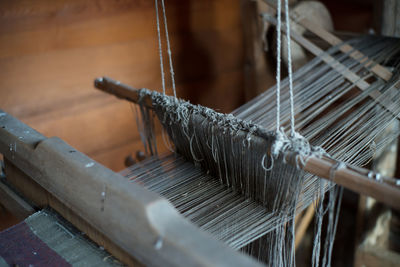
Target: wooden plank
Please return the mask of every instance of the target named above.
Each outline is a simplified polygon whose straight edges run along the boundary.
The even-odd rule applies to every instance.
[[[130,255],[146,265],[159,266],[231,266],[236,264],[243,266],[260,266],[260,264],[251,258],[235,251],[198,228],[182,217],[168,201],[104,167],[73,148],[58,138],[46,138],[26,125],[7,114],[3,113],[0,117],[0,152],[13,164],[70,209],[78,216],[102,233],[110,240]]]
[[[0,106],[4,109],[48,135],[61,137],[91,156],[101,159],[103,163],[114,170],[119,170],[124,162],[116,162],[125,155],[116,157],[113,148],[117,147],[123,152],[138,136],[129,106],[93,90],[92,82],[95,77],[109,75],[142,87],[161,88],[155,26],[154,2],[139,0],[90,0],[54,1],[48,0],[28,1],[18,0],[11,2],[0,2],[0,69]],[[185,1],[171,0],[167,6],[168,22],[178,90],[178,94],[193,102],[215,107],[226,112],[230,111],[242,103],[242,52],[243,47],[239,3],[227,0]],[[107,149],[114,152],[107,156]]]
[[[153,51],[157,51],[156,45],[153,39],[147,39],[141,41],[118,44],[110,46],[101,46],[94,48],[82,48],[59,52],[49,53],[45,55],[27,56],[6,60],[0,60],[0,66],[2,66],[2,72],[0,76],[0,87],[5,88],[16,88],[5,95],[2,101],[6,106],[17,110],[21,108],[14,104],[23,103],[25,108],[41,108],[42,112],[59,105],[65,106],[83,97],[87,98],[95,95],[91,91],[91,82],[95,77],[105,74],[133,82],[141,87],[161,88],[158,55]],[[214,78],[226,72],[240,69],[243,61],[237,57],[232,57],[241,47],[240,42],[232,40],[232,31],[225,34],[220,34],[218,42],[202,41],[206,48],[189,59],[183,59],[188,56],[188,52],[175,52],[176,63],[181,65],[176,66],[178,87],[183,83]],[[196,52],[196,49],[186,49],[190,52]],[[199,36],[206,40],[209,35]],[[183,44],[177,48],[183,51]],[[49,107],[41,107],[45,102]],[[11,111],[20,117],[22,114]],[[23,72],[24,79],[19,78]],[[179,71],[186,67],[185,72]],[[179,73],[185,74],[180,77]],[[229,47],[224,46],[229,43]]]
[[[61,5],[54,4],[44,1],[40,1],[32,5],[25,4],[26,13],[36,9],[50,9],[33,15],[30,20],[26,17],[0,17],[1,24],[0,29],[0,58],[42,53],[50,51],[110,44],[150,38],[156,41],[154,2],[134,4],[135,0],[124,4],[113,1],[101,3],[102,7],[96,7],[95,3],[86,1],[76,1],[71,4],[65,3]],[[239,29],[238,6],[226,0],[219,0],[214,3],[207,1],[184,4],[169,3],[167,7],[169,22],[169,31],[172,39],[181,38],[180,35],[190,32],[202,34],[215,32],[220,33],[235,29]],[[175,18],[187,18],[188,21],[176,22]],[[223,18],[219,16],[212,16],[215,14],[224,14]],[[191,16],[187,17],[186,12],[190,12]],[[109,9],[110,13],[104,12]],[[21,9],[20,13],[25,12]],[[12,32],[9,28],[13,28]]]
[[[2,181],[0,181],[0,203],[10,211],[18,220],[22,220],[24,219],[35,212],[34,208],[28,203],[18,195],[7,185]]]
[[[41,208],[51,207],[65,218],[97,244],[103,247],[122,262],[130,266],[144,266],[116,245],[102,233],[97,230],[87,222],[75,214],[73,211],[29,177],[14,165],[10,161],[6,160],[7,174],[7,181],[13,185],[19,192],[33,202],[37,207]]]
[[[135,118],[128,104],[122,105],[119,103],[114,102],[110,105],[105,105],[100,109],[91,109],[87,110],[78,116],[75,114],[71,114],[59,117],[59,119],[51,119],[43,120],[43,115],[37,119],[28,121],[35,123],[37,129],[47,134],[57,135],[63,138],[68,142],[73,144],[77,144],[77,149],[85,151],[89,155],[95,155],[116,147],[123,146],[129,142],[138,142],[140,138],[137,132]],[[112,117],[108,116],[111,114],[115,115]]]
[[[0,2],[0,19],[6,23],[10,23],[9,27],[0,27],[5,32],[13,32],[39,29],[45,25],[49,27],[79,23],[83,21],[97,20],[101,18],[114,17],[118,15],[135,12],[152,12],[152,16],[147,18],[154,26],[155,20],[154,2],[138,0],[61,0],[56,2],[49,0],[39,0],[34,2],[30,1],[17,0],[10,2]],[[239,26],[241,22],[236,19],[239,13],[238,7],[238,3],[227,0],[211,0],[183,2],[179,0],[170,0],[166,6],[171,33],[173,33],[176,26],[179,31],[186,31],[191,28],[200,30],[209,29],[214,29],[218,30],[225,29],[229,25],[234,25]],[[176,23],[175,18],[184,19],[191,19],[183,23]],[[51,21],[54,25],[47,25]]]

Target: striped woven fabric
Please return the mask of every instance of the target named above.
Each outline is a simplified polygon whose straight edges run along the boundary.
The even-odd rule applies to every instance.
[[[58,266],[62,267],[67,266],[119,266],[123,265],[119,262],[103,249],[87,239],[84,235],[54,212],[47,210],[42,210],[30,216],[24,221],[1,232],[0,233],[0,267],[7,266]]]

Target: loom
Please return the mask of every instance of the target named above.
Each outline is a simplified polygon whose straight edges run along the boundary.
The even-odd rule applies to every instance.
[[[228,115],[224,114],[146,89],[137,90],[106,77],[95,80],[95,86],[99,89],[139,104],[146,146],[153,156],[117,174],[103,167],[57,138],[46,138],[4,112],[0,113],[0,150],[5,157],[10,176],[9,183],[36,202],[40,202],[40,195],[46,194],[49,199],[46,203],[80,228],[84,229],[92,239],[128,263],[132,263],[134,258],[144,264],[170,266],[204,265],[211,266],[258,266],[259,263],[235,250],[241,250],[270,265],[290,265],[293,260],[293,229],[295,215],[329,192],[329,210],[334,216],[340,205],[335,199],[340,192],[333,182],[363,194],[368,195],[399,209],[399,180],[382,176],[359,167],[371,158],[370,144],[381,131],[398,119],[400,113],[398,72],[399,68],[400,43],[398,39],[368,36],[337,44],[326,52],[319,50],[305,39],[292,32],[292,37],[306,46],[318,56],[294,74],[294,87],[296,126],[311,144],[321,146],[323,150],[305,143],[308,149],[303,153],[290,149],[276,156],[274,150],[274,143],[276,139],[274,114],[266,111],[275,109],[274,87]],[[154,115],[163,124],[178,153],[157,155],[154,139]],[[282,126],[287,130],[289,126],[289,83],[287,79],[282,82]],[[378,150],[398,137],[397,132],[376,144]],[[331,244],[326,244],[324,250],[323,263],[329,265]],[[334,220],[330,220],[329,235],[334,233]],[[324,208],[323,201],[319,201],[317,212]],[[275,23],[274,18],[266,14],[265,19]],[[391,68],[389,75],[386,66]]]
[[[221,193],[220,188],[209,179],[199,179],[199,174],[188,171],[190,179],[158,179],[163,160],[172,161],[168,157],[149,162],[147,167],[155,176],[144,174],[136,167],[125,174],[166,197],[186,216],[201,227],[211,232],[234,248],[242,249],[271,264],[293,264],[292,243],[294,233],[283,229],[274,233],[282,240],[265,242],[261,237],[270,233],[269,240],[274,239],[273,230],[286,223],[286,228],[292,227],[290,221],[298,211],[315,199],[315,190],[321,187],[319,197],[323,199],[324,191],[330,186],[318,185],[314,177],[301,172],[292,172],[298,165],[299,156],[304,169],[323,177],[333,180],[342,161],[325,162],[320,158],[328,154],[298,140],[288,140],[289,151],[285,151],[283,158],[269,157],[269,167],[264,167],[265,159],[274,154],[274,145],[279,137],[270,131],[275,127],[271,112],[264,111],[276,109],[272,100],[273,88],[233,113],[237,116],[220,115],[210,110],[144,90],[135,90],[105,77],[95,81],[96,88],[140,104],[149,148],[154,147],[151,114],[153,110],[173,141],[178,152],[191,161],[200,166],[228,188],[227,192]],[[381,39],[369,51],[360,44],[375,42],[363,39],[354,40],[344,45],[331,38],[336,46],[325,53],[309,42],[294,33],[293,37],[319,57],[298,72],[294,81],[298,88],[296,103],[301,102],[301,107],[297,107],[296,113],[298,130],[314,143],[323,145],[333,157],[358,165],[365,163],[370,156],[365,149],[380,130],[372,127],[369,131],[361,124],[369,125],[371,118],[379,114],[381,120],[389,124],[398,117],[397,104],[384,94],[397,94],[397,75],[388,74],[379,64],[382,60],[373,55],[385,47]],[[371,181],[372,176],[382,186],[380,174],[373,174],[356,169],[365,176],[357,180],[353,189],[360,192],[361,181]],[[256,203],[252,206],[239,206],[235,195],[230,192],[232,188]],[[382,190],[382,196],[393,189],[393,196],[397,195],[396,188],[390,188],[390,184],[397,186],[398,180],[383,178],[389,186]],[[283,99],[284,111],[289,110],[290,74]],[[326,245],[322,265],[330,265],[330,246]],[[330,198],[330,212],[335,212],[336,190]],[[176,177],[181,173],[186,177],[181,165],[177,163],[178,173],[173,172],[165,177]],[[320,244],[314,246],[316,253],[313,264],[318,265]],[[283,125],[289,126],[289,113],[283,111]],[[328,232],[332,236],[334,230],[331,213]],[[223,204],[220,212],[215,206],[215,202],[222,198]],[[334,74],[319,66],[322,62],[334,70]],[[329,35],[316,27],[310,28],[324,36]],[[358,94],[348,101],[343,100],[347,94]],[[265,15],[265,19],[275,24],[273,16]],[[306,147],[305,152],[296,151],[296,146]],[[307,168],[307,164],[312,165],[310,161],[315,160],[315,168]],[[329,167],[325,173],[320,173],[326,163]],[[256,202],[264,212],[258,215]],[[376,110],[375,103],[381,104],[382,110]],[[342,112],[331,112],[334,105]],[[352,137],[354,130],[359,130],[359,136]],[[283,174],[286,181],[282,183],[278,177]],[[241,215],[237,215],[244,208],[250,210]],[[346,183],[352,179],[350,175],[343,179]],[[375,195],[379,190],[376,186],[372,186]],[[307,24],[306,19],[296,19],[302,23]],[[283,252],[278,252],[280,245],[284,247]],[[354,107],[359,104],[365,105],[359,109]],[[288,23],[285,32],[290,35]],[[374,80],[370,73],[378,74]],[[393,48],[399,44],[394,39]],[[291,168],[285,161],[292,161]],[[378,77],[384,81],[380,86]],[[373,64],[372,71],[366,69]],[[252,215],[259,219],[249,219]],[[309,80],[300,77],[313,77]],[[366,83],[368,78],[373,84]],[[393,55],[399,52],[389,51]],[[388,142],[397,135],[388,138]],[[322,213],[322,204],[318,211]],[[397,199],[391,196],[386,199]],[[362,90],[360,94],[354,90]]]
[[[283,207],[276,203],[280,201],[275,198],[276,189],[268,189],[268,185],[274,182],[273,175],[279,176],[276,172],[282,173],[283,172],[290,176],[291,171],[289,166],[275,166],[276,171],[271,170],[271,177],[265,179],[264,174],[257,173],[257,171],[262,171],[261,163],[263,154],[266,147],[272,147],[273,134],[257,127],[253,124],[247,125],[241,125],[242,129],[232,128],[228,125],[246,124],[229,117],[225,120],[221,118],[215,120],[222,129],[216,129],[212,127],[204,129],[207,120],[213,121],[215,116],[224,116],[222,115],[209,114],[210,110],[197,110],[197,108],[186,103],[192,111],[185,110],[182,114],[191,114],[186,117],[183,115],[168,114],[169,111],[179,109],[174,104],[174,99],[170,102],[162,97],[161,95],[144,90],[136,90],[115,81],[106,78],[96,79],[96,87],[115,95],[154,109],[160,119],[166,128],[173,127],[179,128],[179,131],[169,130],[170,136],[175,139],[174,143],[185,157],[211,171],[215,176],[219,177],[220,181],[229,187],[240,187],[239,189],[245,197],[255,199],[265,205],[272,205],[266,208],[272,210],[276,209],[285,214]],[[171,157],[167,157],[159,159],[151,159],[150,161],[134,167],[123,173],[133,179],[170,199],[173,204],[176,200],[177,209],[181,208],[181,212],[185,214],[195,222],[198,222],[200,226],[208,220],[203,220],[201,213],[208,214],[215,212],[217,217],[222,215],[218,215],[220,211],[215,211],[215,201],[207,202],[208,199],[217,199],[222,198],[227,206],[237,203],[236,195],[231,193],[227,188],[227,192],[221,193],[222,188],[217,186],[215,180],[213,184],[208,178],[200,179],[201,175],[188,169],[194,168],[192,166],[180,163],[181,159],[175,164]],[[378,115],[380,121],[386,121],[388,124],[397,118],[393,114],[396,110],[387,111],[384,107],[378,108],[374,99],[369,99],[369,94],[379,86],[379,80],[377,80],[374,87],[368,89],[357,97],[346,102],[341,99],[340,108],[343,113],[331,112],[327,112],[326,117],[319,118],[314,124],[305,128],[310,136],[315,138],[316,142],[326,142],[330,141],[334,144],[339,144],[338,140],[330,140],[330,136],[336,136],[340,134],[341,138],[340,141],[344,142],[339,150],[334,146],[327,145],[327,151],[332,154],[336,158],[350,163],[359,165],[366,162],[371,155],[371,151],[360,149],[366,147],[371,140],[366,136],[375,136],[380,129],[371,127],[367,122],[373,116]],[[398,195],[396,187],[398,183],[396,179],[384,178],[370,172],[351,166],[337,171],[333,177],[331,172],[337,165],[337,161],[328,158],[322,159],[312,156],[306,162],[314,167],[307,167],[307,163],[304,169],[318,175],[335,181],[341,183],[340,179],[350,188],[358,192],[366,188],[373,188],[370,193],[375,194],[379,191],[378,187],[382,186],[382,197],[387,197],[384,201],[389,201],[393,200],[392,205],[394,206]],[[257,213],[257,206],[253,203],[254,207],[249,208],[251,212],[246,213],[243,217],[239,216],[237,224],[232,224],[232,229],[228,228],[223,220],[221,222],[211,226],[205,223],[204,228],[214,233],[218,236],[220,231],[225,227],[229,234],[225,236],[225,230],[220,239],[232,242],[231,246],[248,250],[249,248],[245,246],[250,244],[250,242],[269,232],[277,226],[279,219],[273,216],[270,219],[264,211]],[[340,80],[339,84],[335,80],[334,74],[327,72],[328,66],[327,69],[321,68],[318,73],[317,69],[324,63],[324,56],[316,59],[297,73],[296,77],[308,77],[308,74],[313,73],[310,80],[305,82],[309,82],[308,86],[315,86],[316,91],[327,84],[317,85],[312,83],[312,79],[316,77],[318,82],[325,79],[318,76],[322,73],[325,73],[328,79],[327,83],[332,83],[332,93],[326,86],[321,94],[315,96],[320,100],[318,104],[314,103],[309,103],[310,106],[302,105],[303,110],[299,110],[299,116],[302,113],[309,114],[308,107],[313,111],[327,109],[345,94],[354,90],[353,85],[344,79]],[[298,211],[309,205],[314,198],[315,188],[318,188],[318,180],[309,175],[305,175],[303,182],[301,175],[295,176],[298,182],[294,182],[294,187],[299,186],[303,188],[301,193],[298,193],[300,198],[299,200]],[[254,108],[257,104],[268,109],[273,109],[274,102],[270,100],[274,90],[270,90],[247,105],[247,108]],[[232,135],[228,142],[222,138],[213,141],[200,139],[198,136],[212,136],[216,131],[220,131],[220,135]],[[264,123],[268,126],[268,121],[273,121],[273,119],[263,117],[265,113],[257,114],[252,113],[250,117],[252,121]],[[359,70],[361,66],[354,62],[349,55],[352,51],[346,55],[339,55],[346,65]],[[352,138],[348,138],[353,134],[350,132],[359,127],[363,131],[364,139],[357,137],[355,147]],[[253,228],[241,220],[248,219],[250,215],[259,216],[265,220],[256,221]],[[248,164],[252,167],[248,167],[253,171],[250,180],[240,180],[247,170],[239,169]],[[164,179],[159,178],[164,171],[160,167],[172,160],[169,164],[176,167],[168,171]],[[300,124],[307,125],[321,114],[313,114],[313,116],[302,116],[303,120]],[[181,199],[176,199],[179,194],[184,194],[187,189],[193,197],[188,196],[187,202],[196,204],[188,205]],[[168,177],[177,177],[181,173],[185,173],[185,170],[193,180],[187,179],[175,179],[175,181],[169,181]],[[239,241],[235,239],[234,230],[239,232],[244,231],[253,233],[246,238],[242,238],[244,234],[237,234],[241,237]],[[350,44],[356,47],[366,54],[366,51],[357,47],[357,44],[366,44],[366,39],[352,40]],[[380,97],[379,100],[387,106],[398,107],[398,103],[393,105],[391,99]],[[397,81],[396,79],[392,84],[388,83],[382,83],[381,88],[385,87],[390,93]],[[296,190],[290,190],[290,182],[286,186],[280,189],[282,193],[287,191],[296,196]],[[240,108],[233,113],[239,117],[242,113],[251,113],[245,108]],[[211,144],[212,142],[219,143],[218,148],[223,148],[223,152],[214,151]],[[347,112],[351,112],[358,122],[354,122],[354,118],[340,118]],[[358,110],[352,110],[358,102],[370,102],[364,106],[360,106]],[[224,165],[222,167],[213,165],[214,161],[218,162],[217,157],[221,158]],[[350,170],[355,171],[355,176],[344,174],[342,178],[340,173]],[[387,45],[380,42],[376,42],[376,49],[381,50]],[[249,138],[249,148],[246,148],[245,142],[249,136],[250,129],[252,129],[251,138]],[[213,153],[213,160],[206,162],[207,158],[206,153]],[[299,92],[295,92],[300,95],[310,88],[301,88],[299,85]],[[178,122],[184,124],[187,120],[189,125],[180,127],[173,124]],[[355,181],[353,187],[349,182],[353,179],[350,177],[361,177]],[[343,120],[352,126],[347,129],[343,128]],[[331,55],[337,52],[340,48],[336,47],[329,51]],[[355,114],[365,113],[365,121],[359,119],[361,117]],[[288,196],[283,193],[282,204],[287,200]],[[233,162],[229,162],[229,155],[234,155],[235,158]],[[390,142],[391,138],[396,138],[397,134],[388,138],[383,142]],[[398,46],[398,40],[393,40],[393,48]],[[239,205],[236,210],[230,211],[234,213],[244,208]],[[235,171],[241,173],[238,175],[229,171],[236,167]],[[211,183],[210,188],[197,182],[206,183]],[[263,187],[267,192],[260,192],[256,190]],[[206,194],[211,188],[215,189],[215,192]],[[268,193],[273,194],[273,198],[266,198]],[[339,123],[335,124],[335,121],[339,118],[343,119]],[[370,132],[366,132],[365,125],[369,125],[368,127]],[[329,126],[333,128],[329,131],[324,130]],[[389,197],[388,192],[393,190],[393,194]],[[150,118],[153,116],[148,114],[143,117]],[[238,145],[238,147],[232,148],[232,143]],[[371,185],[362,185],[364,182],[371,183]],[[381,147],[386,145],[381,143],[376,145]],[[198,198],[203,193],[203,201]],[[244,225],[243,229],[239,229],[238,225]],[[268,255],[267,258],[271,259],[274,255]],[[271,108],[265,101],[270,101]],[[338,95],[336,90],[343,91]],[[257,157],[252,155],[257,154],[262,156]],[[234,221],[226,215],[229,219],[226,221]],[[323,173],[324,165],[327,170]],[[200,214],[195,213],[197,208]],[[239,163],[244,160],[246,164]],[[348,57],[349,62],[346,62],[346,57]],[[324,100],[327,104],[324,108]],[[182,102],[176,105],[182,106]],[[147,126],[153,123],[147,122]],[[318,128],[320,132],[314,132]],[[256,144],[251,146],[252,141]],[[377,63],[380,60],[374,59]],[[363,75],[368,76],[364,71]],[[241,115],[247,119],[246,115]],[[273,129],[273,124],[269,129]],[[270,162],[266,166],[274,163]],[[307,99],[311,96],[306,95]],[[371,54],[367,57],[373,57]],[[178,119],[179,115],[183,117]],[[236,133],[241,131],[240,135]],[[150,148],[155,145],[149,145]],[[329,122],[333,123],[332,127]],[[147,139],[151,141],[151,137]],[[264,140],[256,140],[259,138]],[[181,185],[185,189],[180,188]],[[220,209],[224,210],[224,206]],[[302,187],[299,184],[303,183]],[[388,50],[389,53],[393,52]],[[250,247],[255,245],[251,244]]]

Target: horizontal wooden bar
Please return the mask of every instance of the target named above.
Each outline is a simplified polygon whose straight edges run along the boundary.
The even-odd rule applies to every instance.
[[[76,214],[62,202],[49,192],[42,187],[8,160],[5,158],[5,163],[7,176],[6,179],[8,184],[12,185],[13,189],[19,194],[30,201],[37,209],[42,209],[50,207],[72,224],[98,245],[102,247],[115,257],[117,259],[128,266],[136,266],[140,267],[144,265],[139,262],[131,255],[122,249],[106,236]]]
[[[8,114],[0,110],[0,152],[10,162],[67,207],[75,214],[103,234],[120,248],[143,264],[153,266],[261,266],[255,260],[230,248],[207,233],[201,230],[184,218],[178,212],[167,200],[137,184],[130,182],[125,178],[101,165],[56,137],[47,138]]]
[[[393,207],[400,208],[400,187],[395,184],[397,180],[393,178],[381,177],[378,181],[369,177],[380,177],[375,174],[368,170],[348,165],[335,171],[332,178],[332,171],[337,168],[338,161],[326,158],[319,158],[311,156],[305,159],[306,164],[303,167],[304,170],[319,177],[330,180],[355,192],[372,197]],[[95,85],[98,89],[121,98],[137,103],[139,96],[138,90],[106,77],[96,79]],[[148,107],[152,107],[151,99],[148,96],[143,103]]]

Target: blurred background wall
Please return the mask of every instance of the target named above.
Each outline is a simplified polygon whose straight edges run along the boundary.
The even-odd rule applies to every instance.
[[[154,6],[154,1],[144,0],[70,0],[4,1],[0,3],[0,108],[18,118],[47,136],[57,136],[101,163],[114,170],[122,170],[126,155],[142,148],[136,129],[135,119],[128,103],[93,89],[93,78],[105,75],[135,87],[160,90],[161,85]],[[166,6],[179,96],[227,113],[242,103],[242,30],[240,16],[239,1],[218,0],[186,1],[168,0]]]

